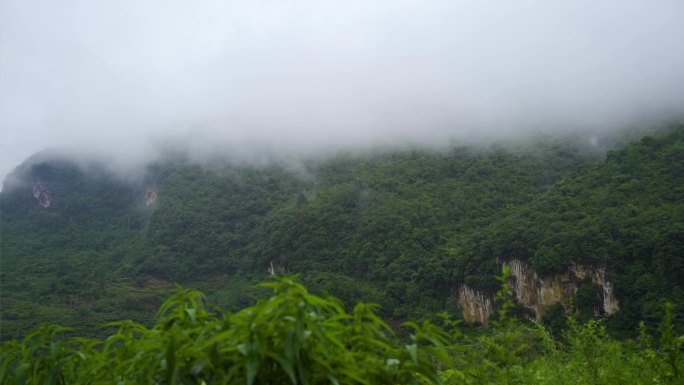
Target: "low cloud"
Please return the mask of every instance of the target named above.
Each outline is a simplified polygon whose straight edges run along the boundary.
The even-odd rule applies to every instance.
[[[414,143],[426,145],[477,138],[507,138],[535,132],[558,133],[570,130],[597,131],[683,115],[684,101],[684,3],[677,0],[532,1],[350,0],[153,1],[125,0],[113,2],[25,0],[6,0],[0,4],[0,174],[4,175],[31,154],[47,147],[63,147],[75,152],[106,154],[116,162],[130,167],[153,156],[155,147],[169,140],[188,143],[197,154],[225,150],[237,157],[256,160],[272,154],[288,155],[317,154],[338,149]]]

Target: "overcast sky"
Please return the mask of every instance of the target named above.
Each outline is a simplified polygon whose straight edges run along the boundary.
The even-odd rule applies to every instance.
[[[211,142],[216,148],[236,147],[248,152],[276,149],[306,153],[330,148],[409,141],[433,143],[470,135],[498,136],[533,130],[599,129],[681,113],[684,109],[684,0],[443,0],[236,0],[208,1],[86,0],[1,0],[0,5],[0,178],[33,153],[51,146],[113,154],[122,162],[140,159],[147,149],[171,135],[196,144],[197,149]]]

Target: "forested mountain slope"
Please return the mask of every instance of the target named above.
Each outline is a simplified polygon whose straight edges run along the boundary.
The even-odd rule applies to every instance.
[[[334,294],[350,304],[362,300],[380,303],[383,315],[394,319],[423,318],[445,310],[459,317],[456,289],[463,283],[491,295],[499,287],[493,276],[500,272],[500,263],[514,258],[528,262],[541,276],[566,271],[572,262],[605,267],[620,300],[621,310],[610,319],[614,328],[630,328],[640,319],[654,322],[664,298],[684,305],[682,290],[684,230],[684,128],[680,124],[606,155],[576,140],[543,140],[517,145],[451,148],[447,151],[395,150],[362,155],[343,154],[327,160],[284,165],[252,166],[216,162],[199,166],[178,156],[151,163],[140,177],[124,181],[100,165],[82,166],[63,158],[37,157],[20,166],[5,186],[0,202],[2,338],[18,337],[37,324],[53,320],[95,335],[103,321],[125,318],[148,322],[161,299],[175,281],[204,290],[220,305],[236,308],[249,304],[259,293],[249,285],[264,278],[271,268],[275,273],[299,273],[312,290]],[[583,290],[584,296],[593,299],[591,290]]]
[[[542,273],[561,270],[570,262],[607,266],[608,273],[615,284],[617,298],[623,298],[622,309],[612,321],[624,328],[634,328],[640,319],[652,320],[656,319],[665,300],[684,305],[684,131],[681,127],[656,136],[647,136],[638,142],[608,153],[606,159],[574,177],[561,180],[552,189],[536,198],[533,202],[502,215],[482,232],[482,238],[472,243],[473,257],[486,259],[489,254],[503,258],[526,258],[535,270]],[[684,315],[680,305],[679,316]]]

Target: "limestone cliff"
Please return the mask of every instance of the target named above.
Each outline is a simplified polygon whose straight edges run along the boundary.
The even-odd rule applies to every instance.
[[[617,300],[615,297],[612,284],[606,278],[606,273],[605,268],[590,268],[580,265],[573,264],[571,271],[574,274],[576,278],[581,280],[588,279],[593,283],[599,286],[601,290],[602,309],[599,309],[599,315],[609,315],[619,311],[619,305]]]
[[[559,302],[565,309],[570,308],[581,281],[590,281],[601,289],[600,295],[602,304],[602,308],[595,309],[595,315],[609,315],[615,313],[619,308],[613,293],[612,284],[605,279],[605,268],[596,268],[573,264],[567,273],[545,277],[541,277],[527,264],[519,260],[512,260],[502,264],[510,267],[513,278],[510,283],[511,287],[518,302],[527,308],[532,309],[539,320],[547,309]]]
[[[148,207],[156,203],[158,199],[158,186],[155,184],[151,184],[146,187],[145,196],[145,203]]]
[[[39,181],[34,181],[33,188],[33,196],[41,207],[48,208],[51,204],[53,200],[51,193],[45,185]]]
[[[493,302],[491,298],[486,294],[473,289],[463,284],[458,290],[459,296],[459,303],[463,311],[463,317],[466,322],[475,323],[487,324],[489,317],[494,313]]]
[[[501,264],[510,268],[512,276],[509,284],[517,301],[525,307],[533,311],[537,319],[541,318],[548,309],[555,304],[560,304],[567,309],[571,308],[578,289],[582,282],[590,282],[600,288],[601,307],[595,309],[595,315],[599,316],[612,314],[619,310],[619,304],[614,295],[613,286],[606,278],[605,269],[573,264],[567,273],[544,277],[540,276],[528,265],[522,261],[514,259]],[[463,310],[464,321],[486,324],[489,317],[494,311],[491,296],[485,294],[463,285],[458,290],[459,302]]]
[[[544,277],[540,277],[531,267],[519,260],[512,260],[503,264],[509,267],[513,276],[509,283],[518,302],[524,306],[534,311],[537,319],[540,319],[546,309],[559,302],[564,308],[568,308],[576,291],[576,287],[574,283],[567,274],[558,276]]]

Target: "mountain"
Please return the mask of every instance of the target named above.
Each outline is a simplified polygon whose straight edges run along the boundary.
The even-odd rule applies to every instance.
[[[475,147],[453,147],[446,150],[389,150],[363,154],[340,154],[328,159],[264,165],[237,164],[219,160],[198,164],[176,153],[148,165],[135,176],[122,177],[100,162],[75,162],[68,157],[40,153],[24,163],[6,180],[0,201],[0,310],[2,339],[20,337],[37,324],[55,322],[75,327],[81,334],[98,335],[104,322],[127,318],[150,324],[157,306],[176,282],[203,290],[218,305],[235,309],[251,304],[261,293],[251,285],[274,273],[298,274],[313,291],[333,294],[350,305],[360,300],[380,303],[382,316],[397,320],[428,318],[443,310],[465,320],[486,323],[495,306],[493,297],[502,266],[510,267],[515,276],[510,283],[520,304],[518,311],[551,323],[559,310],[606,318],[614,330],[633,330],[639,319],[655,325],[664,300],[684,305],[684,201],[684,124],[675,124],[638,141],[606,153],[583,139],[550,139]]]

